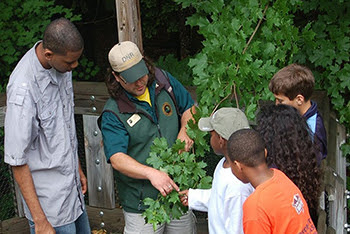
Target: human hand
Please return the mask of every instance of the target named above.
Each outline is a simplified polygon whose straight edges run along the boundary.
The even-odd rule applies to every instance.
[[[52,226],[48,221],[46,218],[45,220],[41,221],[35,223],[35,234],[55,234],[56,232]]]
[[[83,172],[82,171],[78,174],[80,174],[80,180],[82,189],[82,193],[85,194],[87,191],[87,179]]]
[[[181,201],[184,206],[188,206],[188,194],[189,190],[184,190],[179,192],[179,196]]]
[[[185,128],[181,128],[178,134],[177,139],[179,139],[182,141],[180,142],[185,142],[185,148],[184,150],[188,152],[189,152],[191,148],[193,145],[194,141],[188,136],[186,132],[186,128],[184,127]]]
[[[165,196],[170,193],[174,189],[177,191],[179,191],[179,189],[177,185],[175,183],[168,175],[168,174],[162,171],[152,168],[151,174],[150,172],[148,176],[147,176],[153,186],[164,196]]]

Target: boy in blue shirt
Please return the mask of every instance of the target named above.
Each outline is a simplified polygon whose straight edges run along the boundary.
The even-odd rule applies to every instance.
[[[269,90],[274,94],[276,105],[281,104],[289,105],[295,107],[303,117],[305,117],[311,131],[314,139],[319,148],[320,153],[317,159],[319,163],[327,156],[327,137],[325,128],[323,123],[323,119],[317,109],[317,104],[310,99],[314,89],[315,80],[311,70],[306,67],[296,64],[291,64],[281,69],[274,75],[269,84]]]

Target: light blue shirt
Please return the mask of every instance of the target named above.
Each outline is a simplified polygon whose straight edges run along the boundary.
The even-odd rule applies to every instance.
[[[71,72],[60,73],[53,69],[45,69],[40,63],[34,51],[39,42],[29,50],[19,62],[10,77],[7,89],[7,106],[5,120],[5,154],[4,161],[12,166],[28,165],[31,171],[37,195],[49,222],[55,227],[74,222],[83,213],[84,205],[78,168],[79,164],[78,160],[76,131],[74,117],[74,110],[72,76]],[[33,220],[28,208],[24,201],[25,215],[29,220]]]

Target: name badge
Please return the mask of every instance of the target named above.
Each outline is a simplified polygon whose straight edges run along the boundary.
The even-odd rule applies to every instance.
[[[127,121],[128,125],[131,127],[132,127],[142,118],[137,114],[135,114],[131,116]]]

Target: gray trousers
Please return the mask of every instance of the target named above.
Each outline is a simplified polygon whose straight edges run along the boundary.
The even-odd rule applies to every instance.
[[[190,211],[179,219],[174,219],[170,221],[170,223],[163,224],[158,226],[156,231],[153,230],[153,226],[150,224],[146,224],[144,217],[140,214],[127,212],[123,209],[124,217],[125,221],[124,234],[197,234],[196,227],[196,220],[195,216],[192,211]]]

